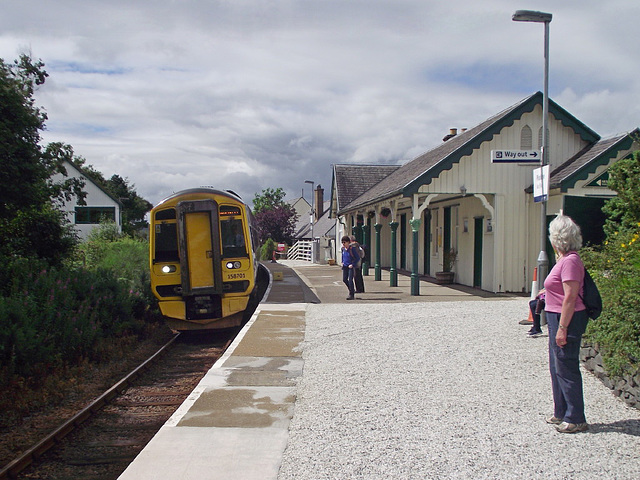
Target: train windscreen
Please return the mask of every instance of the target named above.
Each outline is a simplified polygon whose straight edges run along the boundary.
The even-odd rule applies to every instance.
[[[220,230],[223,249],[222,258],[248,257],[246,245],[247,244],[244,233],[242,217],[240,209],[235,206],[223,206],[220,206]]]
[[[156,212],[155,219],[155,255],[154,260],[157,262],[179,261],[179,257],[177,235],[177,225],[175,221],[176,216],[175,209],[169,209]]]

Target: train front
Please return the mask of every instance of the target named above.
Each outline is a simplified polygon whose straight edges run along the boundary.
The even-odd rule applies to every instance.
[[[251,215],[246,206],[236,197],[220,191],[208,189],[194,189],[178,193],[164,200],[151,211],[150,242],[150,264],[152,289],[159,301],[159,306],[170,327],[176,330],[226,328],[241,325],[243,313],[255,286],[255,263],[250,219]]]

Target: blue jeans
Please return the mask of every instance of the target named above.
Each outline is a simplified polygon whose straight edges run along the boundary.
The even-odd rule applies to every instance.
[[[576,424],[586,422],[584,411],[583,389],[579,358],[582,336],[587,326],[588,316],[586,311],[575,312],[568,328],[567,337],[567,344],[563,347],[559,347],[556,343],[556,336],[558,329],[560,313],[546,312],[546,316],[548,324],[549,342],[549,362],[554,404],[554,416],[566,422]]]
[[[349,296],[354,296],[355,292],[354,283],[354,268],[351,268],[343,266],[342,268],[343,276],[343,282],[347,287],[349,291]]]

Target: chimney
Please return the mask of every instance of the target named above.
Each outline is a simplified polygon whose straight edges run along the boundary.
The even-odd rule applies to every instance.
[[[444,137],[443,140],[443,141],[447,142],[446,141],[456,136],[457,134],[457,128],[450,128],[449,130],[449,134]]]
[[[314,199],[315,205],[315,221],[318,221],[321,216],[323,212],[323,208],[324,200],[323,195],[324,191],[319,183],[314,193],[315,197]]]

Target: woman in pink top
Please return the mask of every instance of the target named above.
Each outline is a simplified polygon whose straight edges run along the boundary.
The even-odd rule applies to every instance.
[[[582,238],[579,226],[572,219],[561,212],[549,225],[549,237],[555,252],[557,261],[544,282],[546,301],[545,307],[549,336],[549,358],[555,414],[546,421],[556,425],[557,430],[562,433],[574,433],[588,430],[584,410],[583,388],[579,356],[582,337],[587,325],[588,317],[585,306],[582,300],[585,268],[577,252],[582,245]]]

